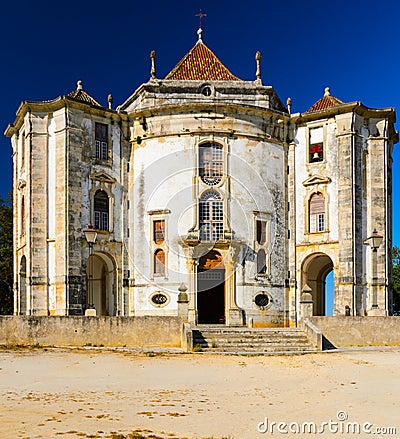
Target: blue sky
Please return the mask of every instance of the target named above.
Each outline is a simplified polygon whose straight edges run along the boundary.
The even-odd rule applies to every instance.
[[[198,18],[194,16],[200,8],[208,15],[203,20],[203,40],[237,77],[252,80],[255,76],[254,54],[259,49],[262,54],[262,77],[264,84],[273,86],[284,103],[289,95],[293,100],[292,112],[304,112],[322,96],[325,87],[329,86],[333,95],[347,102],[360,101],[371,107],[400,107],[399,78],[399,41],[398,22],[400,15],[400,3],[396,0],[339,0],[328,2],[318,0],[288,1],[255,0],[251,2],[227,0],[160,1],[144,2],[121,0],[115,3],[95,0],[59,2],[23,0],[17,3],[3,2],[1,6],[0,44],[2,61],[0,73],[0,125],[2,132],[15,118],[15,111],[22,100],[48,100],[75,90],[78,78],[83,81],[84,89],[106,106],[107,94],[113,93],[115,106],[121,103],[143,82],[148,81],[150,68],[149,53],[152,49],[157,51],[157,77],[164,77],[195,43],[197,38]],[[11,146],[8,139],[0,135],[2,158],[0,165],[0,196],[4,198],[12,186]],[[394,190],[394,243],[400,246],[400,231],[396,225],[400,220],[400,195]],[[397,145],[394,152],[394,188],[400,176],[400,153]]]

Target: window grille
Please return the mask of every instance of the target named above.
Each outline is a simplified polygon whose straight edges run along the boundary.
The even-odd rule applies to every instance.
[[[223,150],[222,146],[214,143],[205,143],[200,145],[199,150],[199,174],[203,181],[205,183],[212,186],[219,184],[222,178],[223,174]]]
[[[202,195],[199,205],[200,241],[215,241],[219,239],[223,236],[224,225],[223,221],[224,217],[224,206],[220,195],[214,191],[208,191]]]
[[[325,229],[325,200],[322,194],[318,193],[313,195],[310,199],[309,206],[309,229],[310,233],[314,233],[323,232]]]
[[[165,221],[163,220],[155,220],[153,224],[153,239],[156,244],[160,244],[164,242],[165,238]]]
[[[108,127],[106,124],[96,123],[95,126],[95,150],[96,158],[107,160],[108,158]]]
[[[98,230],[109,230],[109,200],[108,196],[106,192],[98,189],[94,197],[94,228]]]

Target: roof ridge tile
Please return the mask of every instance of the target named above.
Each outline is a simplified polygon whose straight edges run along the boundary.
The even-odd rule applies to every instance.
[[[86,103],[96,106],[103,107],[103,106],[84,90],[79,88],[67,94],[67,97],[69,97],[75,100]]]
[[[172,80],[220,80],[237,81],[241,80],[234,75],[229,70],[219,59],[212,50],[207,47],[204,43],[199,41],[178,63],[166,76],[165,79]]]
[[[325,110],[333,107],[338,106],[345,104],[343,101],[329,94],[329,88],[328,90],[327,88],[328,92],[326,92],[324,96],[311,106],[304,114],[308,114],[316,112]]]

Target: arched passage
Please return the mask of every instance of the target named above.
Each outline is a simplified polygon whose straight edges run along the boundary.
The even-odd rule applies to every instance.
[[[225,324],[225,268],[221,254],[214,250],[212,250],[200,258],[198,267],[197,280],[197,301],[198,323],[203,324]]]
[[[326,279],[328,275],[333,269],[333,263],[330,257],[322,253],[310,255],[303,263],[303,279],[302,286],[306,284],[311,288],[311,292],[313,299],[313,314],[316,315],[322,316],[326,315],[327,290],[326,285]]]
[[[115,265],[113,259],[105,253],[96,252],[88,258],[86,266],[86,306],[93,305],[96,310],[96,315],[101,316],[109,316],[116,315],[115,284]]]

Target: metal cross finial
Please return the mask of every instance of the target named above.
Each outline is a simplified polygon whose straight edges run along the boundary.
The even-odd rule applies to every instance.
[[[194,15],[199,17],[199,29],[203,28],[202,27],[202,18],[208,15],[204,13],[203,13],[201,9],[200,10],[198,14],[196,14]]]

